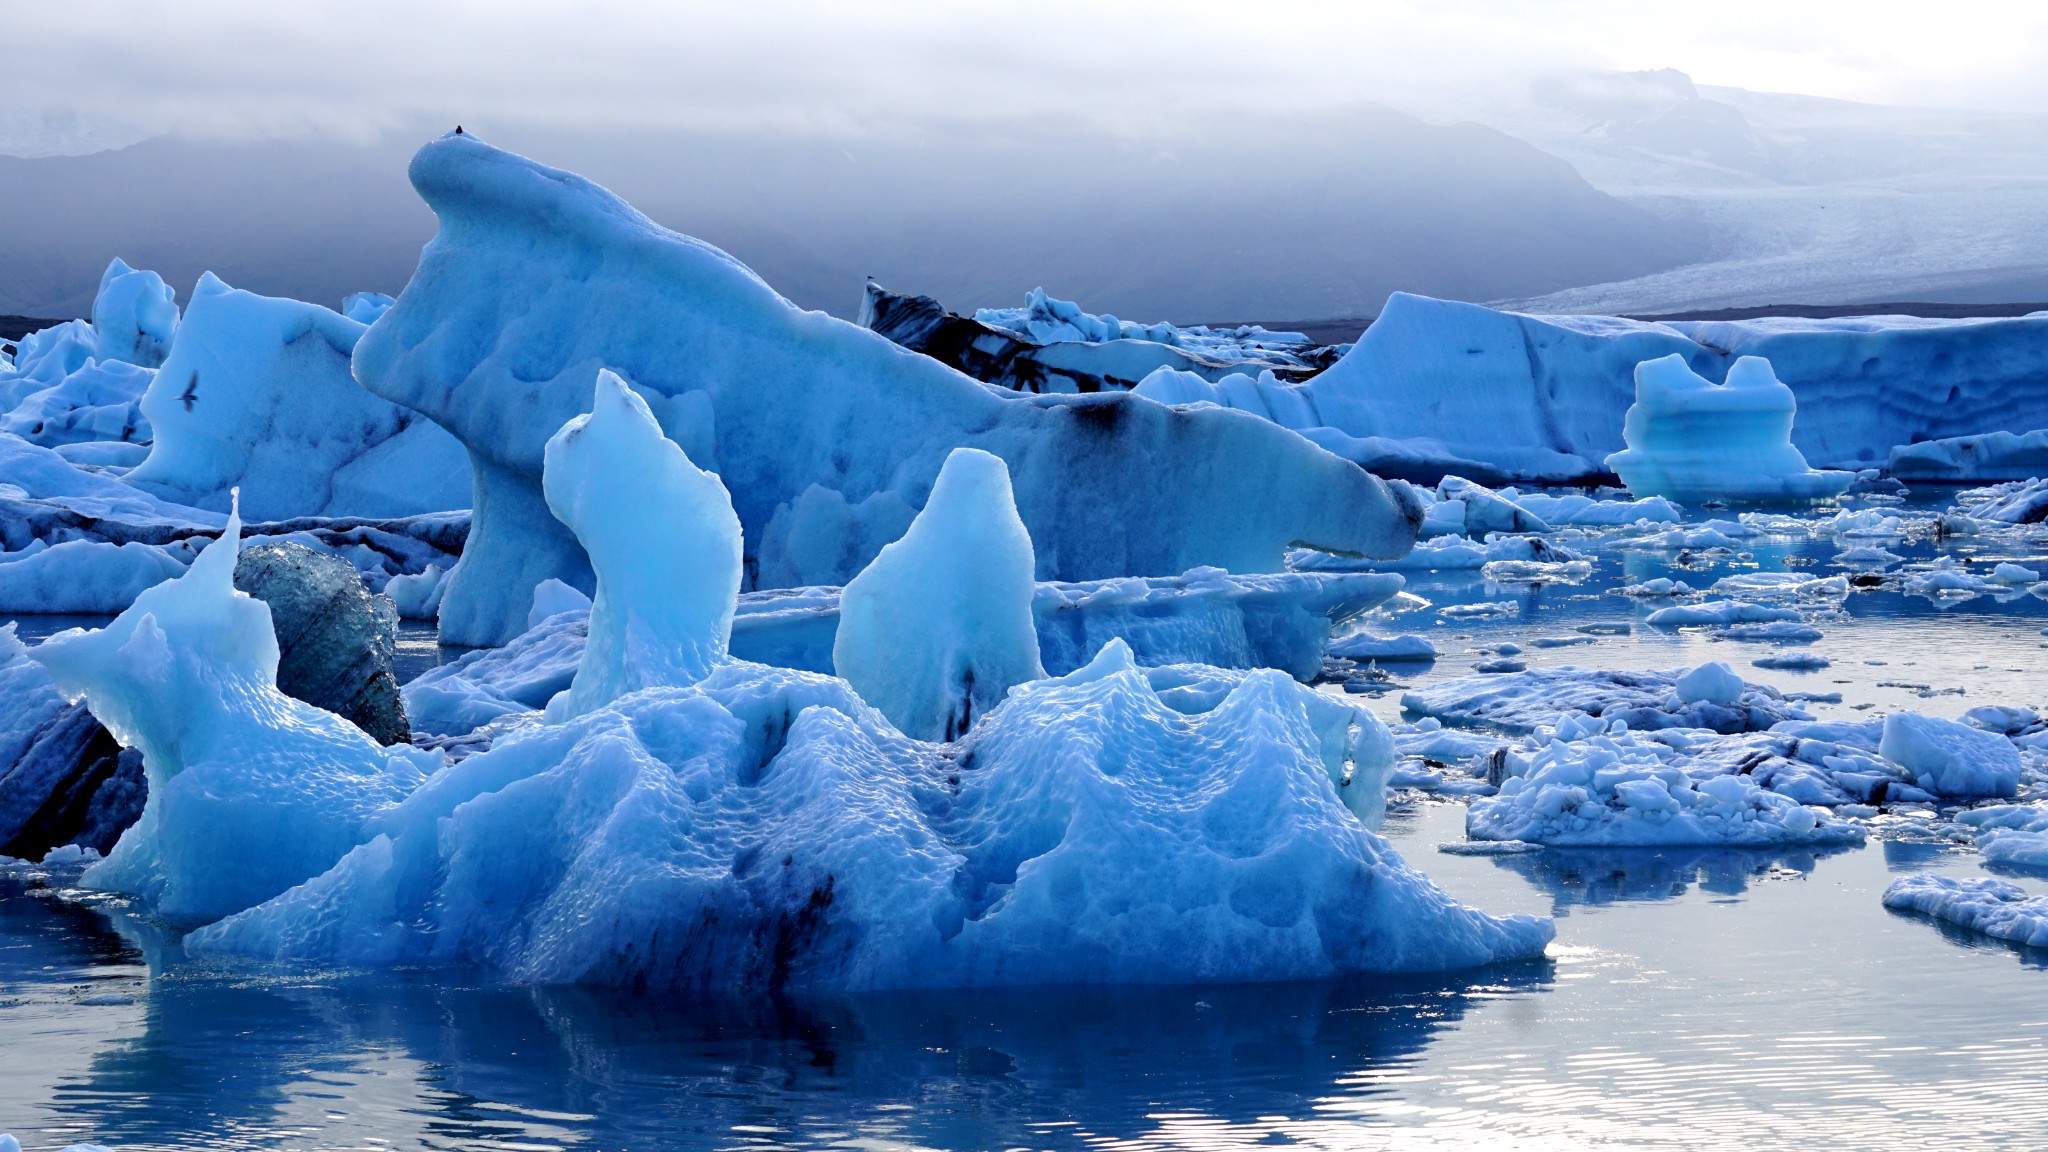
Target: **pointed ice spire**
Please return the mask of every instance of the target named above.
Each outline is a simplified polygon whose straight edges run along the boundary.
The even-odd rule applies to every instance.
[[[549,705],[549,719],[560,720],[597,709],[628,693],[652,686],[693,684],[726,658],[741,574],[741,527],[726,489],[717,477],[698,468],[662,431],[646,402],[612,371],[598,371],[592,412],[570,419],[545,445],[543,490],[551,512],[572,530],[590,558],[596,579],[586,652],[572,685]]]

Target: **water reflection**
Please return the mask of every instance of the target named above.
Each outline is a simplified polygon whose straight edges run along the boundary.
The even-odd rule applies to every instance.
[[[1722,897],[1741,897],[1753,884],[1800,877],[1812,873],[1821,859],[1855,849],[1840,847],[1816,848],[1756,848],[1678,847],[1609,849],[1551,848],[1539,853],[1491,857],[1497,866],[1520,875],[1552,899],[1552,915],[1566,915],[1572,907],[1664,900],[1683,896],[1694,889]]]
[[[890,994],[769,1004],[678,1000],[615,990],[518,988],[433,974],[284,974],[184,963],[135,986],[130,1029],[97,1045],[83,1071],[62,1079],[44,1105],[47,1122],[122,1149],[329,1144],[371,1136],[415,1146],[535,1145],[637,1148],[825,1144],[849,1139],[968,1149],[1146,1138],[1169,1113],[1236,1125],[1275,1115],[1301,1116],[1317,1097],[1396,1091],[1357,1085],[1402,1068],[1476,1004],[1550,986],[1548,962],[1448,976],[1371,978],[1269,986],[1018,989]],[[134,964],[157,944],[129,935],[137,927],[57,900],[0,893],[0,953],[16,958],[17,979],[58,958],[75,965]]]

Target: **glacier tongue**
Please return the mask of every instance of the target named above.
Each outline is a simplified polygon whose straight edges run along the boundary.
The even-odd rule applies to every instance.
[[[1007,467],[998,456],[962,447],[948,455],[926,505],[901,539],[889,545],[843,589],[833,653],[834,670],[908,735],[929,740],[954,740],[997,704],[1015,684],[1043,677],[1032,605],[1035,591],[1032,543],[1015,509]]]
[[[544,492],[549,508],[575,535],[595,568],[596,588],[590,607],[589,638],[580,667],[566,694],[548,705],[551,720],[577,716],[644,687],[695,683],[726,657],[741,578],[742,549],[740,525],[725,487],[664,435],[647,403],[615,372],[599,370],[592,412],[569,420],[545,445]]]
[[[904,509],[921,506],[947,452],[964,444],[991,452],[1007,462],[1042,580],[1176,574],[1206,564],[1236,572],[1279,571],[1285,547],[1297,543],[1345,553],[1398,556],[1412,543],[1420,513],[1410,496],[1266,421],[1228,412],[1176,410],[1126,395],[1027,397],[999,392],[859,327],[790,305],[744,266],[709,245],[659,228],[602,188],[462,135],[432,141],[415,156],[410,175],[441,224],[409,286],[356,347],[356,373],[370,391],[435,419],[469,449],[476,483],[475,528],[440,606],[443,639],[462,644],[503,644],[522,628],[534,585],[550,577],[587,585],[588,561],[574,537],[549,513],[539,493],[543,441],[585,405],[597,367],[608,365],[636,383],[672,440],[725,480],[745,532],[750,574],[801,571],[808,582],[841,583],[866,563],[889,534],[862,529],[870,514],[900,526]],[[843,549],[816,568],[793,565],[778,549],[824,539]]]

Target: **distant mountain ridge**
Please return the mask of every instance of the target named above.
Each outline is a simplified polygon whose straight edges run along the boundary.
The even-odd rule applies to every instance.
[[[1014,304],[1037,285],[1098,311],[1146,321],[1244,315],[1369,315],[1397,288],[1471,300],[1518,296],[1653,273],[1701,258],[1712,244],[1705,229],[1660,218],[1596,190],[1566,163],[1508,135],[1472,124],[1440,126],[1369,104],[1312,117],[1201,125],[1146,139],[1083,128],[1030,126],[893,140],[545,132],[507,127],[485,137],[609,186],[661,223],[724,247],[801,305],[851,316],[868,274],[959,308]],[[0,159],[0,197],[12,220],[0,239],[0,312],[81,315],[104,263],[115,254],[162,273],[184,296],[204,269],[239,287],[334,305],[350,290],[399,291],[435,225],[404,179],[413,140],[354,145],[307,140],[234,145],[160,139],[90,156]]]

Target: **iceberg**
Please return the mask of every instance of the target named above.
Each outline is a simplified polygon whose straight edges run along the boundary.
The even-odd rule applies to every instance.
[[[1521,772],[1504,778],[1495,797],[1474,800],[1467,813],[1467,834],[1477,841],[1515,841],[1573,847],[1828,844],[1861,842],[1864,833],[1845,820],[1762,787],[1749,775],[1711,771],[1698,779],[1687,771],[1681,754],[1664,742],[1632,733],[1619,723],[1567,716]]]
[[[1894,446],[1884,466],[1885,474],[1907,483],[1962,484],[2025,480],[2048,474],[2048,430],[2037,429],[2018,434],[2006,431],[1930,440]]]
[[[440,757],[406,748],[385,749],[351,723],[277,691],[279,651],[268,606],[234,589],[240,518],[231,510],[226,529],[178,579],[151,587],[105,629],[62,632],[30,651],[67,698],[84,698],[95,716],[121,743],[141,751],[149,789],[143,813],[105,858],[83,873],[83,885],[144,897],[158,914],[172,921],[206,922],[255,905],[323,872],[367,836],[366,821],[416,788]]]
[[[1769,361],[1753,356],[1739,357],[1728,370],[1724,384],[1716,385],[1694,372],[1677,353],[1639,364],[1635,369],[1636,399],[1625,415],[1624,436],[1629,448],[1604,460],[1636,497],[1661,496],[1679,501],[1813,502],[1838,496],[1856,479],[1853,472],[1812,470],[1791,440],[1797,407],[1793,394],[1773,373]]]
[[[466,507],[470,502],[467,462],[458,444],[432,422],[365,391],[351,376],[351,354],[364,326],[318,305],[236,291],[208,272],[195,289],[176,341],[140,404],[156,437],[149,457],[125,477],[134,486],[169,500],[215,511],[225,510],[231,488],[241,487],[248,516],[257,520],[312,516],[397,517]]]
[[[901,539],[889,545],[843,589],[833,652],[834,671],[905,733],[919,739],[951,741],[965,734],[977,718],[995,708],[1014,685],[1043,677],[1032,605],[1035,590],[1033,544],[1015,508],[1007,467],[1000,458],[977,449],[959,447],[947,456],[925,506]]]
[[[837,679],[729,660],[692,686],[649,688],[560,725],[525,729],[444,770],[378,822],[380,831],[315,880],[188,936],[188,950],[351,964],[474,964],[532,983],[598,982],[696,990],[786,992],[931,986],[1272,980],[1468,966],[1538,955],[1554,931],[1547,919],[1487,916],[1459,906],[1365,826],[1343,792],[1376,793],[1393,754],[1377,720],[1276,672],[1137,667],[1119,643],[1068,677],[1022,684],[957,746],[910,741]]]
[[[726,658],[743,563],[740,524],[720,479],[700,469],[664,434],[647,403],[614,372],[599,370],[591,412],[571,419],[545,444],[543,490],[549,509],[574,533],[596,573],[596,590],[589,607],[588,640],[579,668],[565,695],[547,709],[553,721],[580,715],[645,687],[693,684]]]
[[[141,808],[140,758],[123,751],[83,705],[67,701],[59,694],[47,671],[32,659],[16,635],[16,625],[0,626],[0,708],[0,857],[39,859],[56,847],[76,843],[104,853]]]
[[[1882,898],[1887,908],[1916,912],[1973,932],[2033,948],[2048,948],[2048,897],[2031,896],[2018,884],[1995,878],[1961,878],[1922,872],[1894,880]]]
[[[0,429],[42,446],[55,448],[85,443],[107,442],[139,445],[150,441],[153,433],[139,403],[154,377],[154,371],[118,361],[89,361],[57,382],[23,394],[0,418]],[[0,375],[0,388],[8,382]]]
[[[1940,797],[2009,797],[2017,795],[2021,766],[2018,750],[2002,735],[1937,717],[1897,711],[1886,716],[1879,751],[1887,759],[1910,771],[1917,786]]]
[[[234,588],[266,604],[279,651],[275,682],[280,692],[346,719],[385,746],[409,741],[410,733],[393,668],[396,639],[396,611],[388,599],[368,593],[354,567],[341,558],[291,542],[277,541],[241,546],[234,573]]]
[[[1632,402],[1635,365],[1676,354],[1693,373],[1715,381],[1742,355],[1766,358],[1791,390],[1803,415],[1791,438],[1804,457],[1821,467],[1866,468],[1885,463],[1895,447],[1921,441],[2048,428],[2048,313],[1994,320],[1931,320],[1894,316],[1817,320],[1782,318],[1724,322],[1646,322],[1599,316],[1532,316],[1396,292],[1349,354],[1302,388],[1325,432],[1305,433],[1344,455],[1347,442],[1395,456],[1407,445],[1415,467],[1386,473],[1431,481],[1460,459],[1491,470],[1494,478],[1566,483],[1599,477],[1605,458],[1622,449],[1622,415]]]
[[[475,527],[440,604],[441,638],[455,644],[500,645],[520,632],[535,584],[550,577],[589,589],[590,563],[572,534],[549,513],[540,493],[543,442],[586,405],[600,365],[631,379],[672,440],[726,483],[744,530],[750,586],[797,568],[789,552],[802,550],[811,582],[840,583],[860,571],[890,535],[864,526],[874,519],[902,530],[953,447],[975,446],[1005,459],[1042,580],[1179,573],[1206,564],[1237,572],[1277,571],[1288,545],[1393,557],[1411,546],[1421,513],[1410,496],[1268,422],[1237,413],[1173,409],[1124,394],[1030,397],[991,388],[855,325],[796,309],[737,261],[707,244],[661,229],[596,184],[491,147],[467,134],[429,142],[412,162],[412,182],[441,221],[408,288],[355,347],[355,373],[369,391],[440,422],[470,451],[475,489]]]

